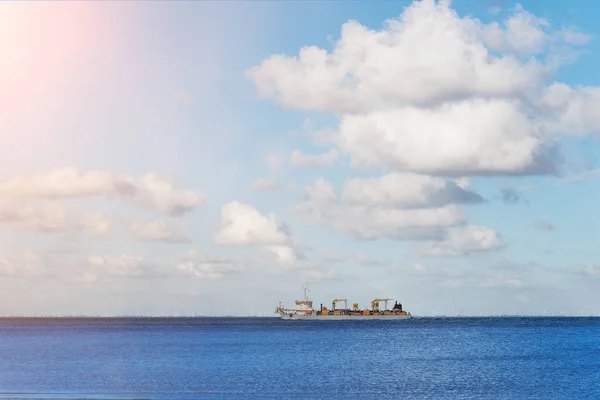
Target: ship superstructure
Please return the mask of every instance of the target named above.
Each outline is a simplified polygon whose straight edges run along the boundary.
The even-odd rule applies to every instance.
[[[388,302],[394,300],[389,298],[378,298],[371,301],[371,308],[360,309],[358,303],[353,303],[352,309],[348,308],[347,298],[337,298],[332,301],[331,310],[321,304],[318,310],[313,309],[313,301],[308,298],[308,287],[304,286],[304,299],[295,301],[296,308],[290,309],[285,308],[281,301],[275,310],[276,314],[280,315],[282,319],[309,320],[371,320],[376,319],[381,320],[412,319],[411,313],[402,309],[402,304],[395,301],[392,308],[388,310]],[[344,308],[336,308],[337,304],[343,302]],[[379,308],[381,303],[384,304],[383,309]]]

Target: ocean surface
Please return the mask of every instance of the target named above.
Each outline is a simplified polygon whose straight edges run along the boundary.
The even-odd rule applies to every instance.
[[[149,318],[99,319],[0,319],[0,398],[89,399],[472,399],[600,399],[600,318],[416,318],[410,321],[284,321],[273,318]]]

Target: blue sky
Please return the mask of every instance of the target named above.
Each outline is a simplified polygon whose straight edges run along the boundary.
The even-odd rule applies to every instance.
[[[593,109],[600,104],[599,45],[591,1],[557,2],[453,1],[448,10],[444,2],[333,2],[15,3],[0,6],[7,22],[0,29],[0,51],[8,66],[0,70],[5,113],[0,141],[0,314],[269,314],[280,299],[290,305],[309,281],[315,301],[326,303],[340,295],[363,304],[380,295],[397,298],[416,315],[453,314],[596,314],[600,273],[596,208],[600,197],[598,165],[600,122]],[[554,146],[563,159],[550,155],[557,174],[534,170],[547,148]],[[369,29],[347,24],[348,36],[340,41],[341,27],[353,19]],[[297,57],[304,46],[316,46],[311,56]],[[383,22],[403,16],[395,31]],[[479,204],[465,204],[464,196],[477,196]]]

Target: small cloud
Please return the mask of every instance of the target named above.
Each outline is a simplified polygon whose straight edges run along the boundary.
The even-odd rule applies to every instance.
[[[17,277],[32,278],[30,277],[45,275],[48,271],[48,257],[34,252],[22,252],[22,253],[5,256],[0,256],[0,276],[7,277]]]
[[[190,238],[178,228],[172,227],[163,221],[157,221],[139,220],[131,223],[129,228],[132,235],[139,240],[152,241],[159,241],[167,243],[187,243],[192,242]]]
[[[500,276],[495,276],[486,278],[478,282],[478,286],[485,288],[497,288],[516,289],[520,289],[526,287],[526,283],[522,280],[517,278]]]
[[[420,263],[416,263],[411,266],[404,266],[399,268],[399,270],[406,274],[415,275],[427,276],[427,278],[436,279],[456,279],[460,278],[465,277],[465,272],[461,270],[444,267],[433,267],[424,265]]]
[[[312,282],[326,280],[331,280],[335,278],[335,271],[332,269],[327,269],[327,270],[315,268],[308,268],[306,269],[299,270],[300,275],[302,276],[303,280],[311,281]]]
[[[469,188],[471,184],[471,181],[469,177],[460,177],[462,178],[458,178],[455,182],[458,187],[464,190],[470,189]]]
[[[0,199],[0,224],[5,224],[14,227],[31,230],[42,233],[56,233],[60,232],[73,235],[79,232],[95,237],[107,237],[113,232],[113,222],[111,218],[99,213],[82,213],[70,210],[60,203],[43,201],[44,202],[31,205],[24,201],[19,201],[15,199]]]
[[[427,267],[421,264],[415,264],[414,266],[413,264],[412,270],[419,273],[426,274],[427,272]]]
[[[384,263],[380,261],[371,258],[363,253],[359,253],[358,252],[357,257],[358,262],[362,265],[371,265],[369,266],[383,265]]]
[[[190,250],[182,259],[181,263],[179,265],[179,272],[184,276],[197,279],[218,280],[222,279],[229,274],[240,272],[240,268],[234,264],[231,260],[219,258],[197,253],[195,250]]]
[[[502,7],[501,7],[498,5],[494,5],[488,9],[488,11],[489,13],[494,15],[498,14],[502,11]]]
[[[490,266],[490,270],[494,270],[503,273],[510,273],[508,274],[516,273],[531,272],[536,271],[543,272],[547,272],[550,270],[543,265],[533,260],[519,262],[502,259],[495,263]]]
[[[322,255],[324,261],[326,262],[333,263],[337,263],[346,261],[346,257],[340,254],[328,252]]]
[[[287,226],[278,222],[274,214],[264,214],[252,205],[242,203],[237,200],[221,206],[221,215],[220,228],[214,237],[214,243],[219,246],[257,246],[262,247],[264,256],[276,262],[283,267],[292,267],[303,257],[299,252],[298,243],[291,235]]]
[[[522,294],[518,294],[520,295],[515,296],[515,300],[519,301],[520,302],[527,303],[531,300],[528,297]]]
[[[293,184],[289,184],[285,189],[287,191],[292,193],[296,193],[298,190],[298,186],[296,184],[292,183]]]
[[[308,155],[296,150],[292,153],[291,160],[291,164],[294,166],[328,166],[334,164],[338,160],[339,154],[336,149],[332,149],[326,153],[318,155]]]
[[[581,267],[576,269],[575,271],[577,274],[589,277],[600,277],[600,266],[597,265],[592,263],[587,263],[587,264]]]
[[[520,186],[519,189],[521,192],[530,191],[534,191],[538,189],[538,186],[536,185],[522,185],[524,186]]]
[[[283,246],[288,245],[290,241],[290,237],[284,226],[277,222],[275,215],[271,214],[266,215],[262,213],[252,205],[242,203],[237,201],[234,201],[222,206],[221,211],[221,228],[214,237],[215,244],[222,246],[253,245],[276,246]]]
[[[98,213],[87,213],[81,215],[81,227],[88,235],[96,237],[105,237],[110,236],[113,231],[113,225],[112,220],[108,217],[102,214]]]
[[[108,255],[91,255],[88,257],[87,270],[77,280],[81,282],[91,283],[100,282],[109,282],[116,278],[148,278],[152,277],[156,278],[166,276],[167,272],[162,266],[148,262],[141,256],[134,256],[122,254],[118,256]]]
[[[283,166],[283,159],[280,155],[276,154],[271,154],[267,156],[265,160],[268,167],[272,174],[278,174],[280,173]]]
[[[547,231],[553,231],[555,228],[555,226],[551,223],[547,221],[539,221],[535,223],[535,228],[540,230]]]
[[[60,255],[67,256],[79,253],[82,250],[72,243],[66,242],[60,244],[56,246],[51,247],[45,250],[44,249],[44,253],[51,255]]]
[[[310,118],[306,117],[303,124],[303,127],[305,131],[312,131],[314,128],[314,121]]]
[[[497,232],[489,228],[482,226],[470,225],[462,228],[452,228],[448,230],[447,236],[444,240],[430,242],[421,246],[421,253],[426,255],[437,256],[465,256],[474,253],[493,251],[500,250],[506,246],[501,237]]]
[[[521,203],[528,204],[528,202],[520,191],[516,189],[511,188],[507,188],[500,191],[500,196],[504,204],[511,205],[519,204]]]
[[[321,129],[313,133],[313,139],[315,144],[319,146],[323,146],[334,145],[336,144],[337,135],[337,131],[330,129]]]
[[[600,169],[591,169],[582,172],[570,174],[566,176],[559,178],[555,178],[550,180],[551,184],[560,185],[572,183],[576,183],[584,181],[591,180],[600,179]]]
[[[265,179],[260,179],[254,182],[253,182],[251,186],[253,190],[260,191],[271,191],[275,190],[279,188],[279,184],[277,181]]]
[[[50,202],[46,202],[36,206],[32,206],[22,201],[0,199],[0,223],[14,226],[39,232],[49,232],[66,231],[74,227],[68,211],[65,207],[58,203]]]
[[[109,283],[117,279],[141,279],[152,278],[181,277],[211,280],[221,280],[225,275],[239,272],[240,268],[231,261],[198,253],[192,249],[183,256],[178,264],[161,264],[147,261],[142,257],[122,254],[118,256],[108,255],[92,255],[88,257],[87,269],[79,276],[74,280],[82,283]]]
[[[426,206],[444,206],[450,204],[478,204],[486,201],[477,193],[467,189],[469,185],[469,180],[461,177],[456,183],[439,178],[411,173],[390,173],[374,178],[354,178],[346,180],[341,195],[342,200],[349,204],[370,206],[374,205],[391,206],[406,208],[422,208]]]
[[[37,172],[32,174],[19,176],[0,182],[0,196],[17,198],[58,199],[92,197],[106,197],[117,198],[126,202],[155,210],[170,216],[180,216],[187,213],[204,204],[205,198],[195,191],[178,189],[171,181],[155,173],[149,173],[142,176],[115,173],[105,170],[95,170],[83,171],[70,167],[61,167]]]
[[[559,33],[559,35],[565,42],[570,44],[582,46],[588,44],[590,40],[590,36],[579,31],[577,29],[563,28]]]

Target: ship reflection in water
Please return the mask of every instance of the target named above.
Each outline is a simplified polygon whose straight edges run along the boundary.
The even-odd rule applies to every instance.
[[[308,289],[305,285],[304,290],[304,299],[295,301],[296,308],[292,309],[286,309],[280,301],[274,312],[282,317],[282,319],[305,320],[386,320],[411,319],[411,313],[402,309],[402,304],[396,301],[392,308],[388,310],[388,302],[394,299],[385,298],[375,299],[371,301],[371,309],[366,308],[362,310],[359,307],[358,303],[353,303],[352,309],[348,308],[347,303],[347,299],[333,299],[331,310],[321,304],[318,310],[313,310],[313,301],[309,299],[307,294]],[[336,308],[336,304],[344,301],[344,308]],[[380,303],[384,303],[384,308],[380,310]]]

